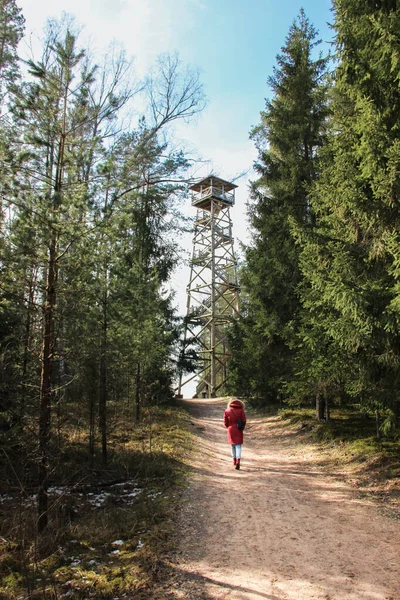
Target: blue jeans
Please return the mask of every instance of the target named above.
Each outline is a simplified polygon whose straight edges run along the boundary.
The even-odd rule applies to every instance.
[[[232,457],[237,459],[241,459],[242,444],[233,444],[232,443],[231,448]]]

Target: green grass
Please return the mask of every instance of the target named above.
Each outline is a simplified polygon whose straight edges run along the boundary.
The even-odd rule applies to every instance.
[[[186,473],[184,459],[191,446],[187,412],[174,407],[154,407],[144,411],[142,422],[127,427],[122,415],[115,418],[109,446],[109,460],[106,467],[102,467],[99,455],[90,461],[87,455],[85,434],[77,426],[64,437],[59,459],[63,461],[52,476],[51,485],[58,491],[52,494],[48,530],[39,540],[36,535],[36,514],[35,503],[29,499],[29,495],[10,494],[8,499],[0,503],[0,520],[3,524],[0,531],[0,600],[31,599],[55,599],[69,593],[65,598],[107,600],[129,594],[140,600],[142,594],[146,597],[158,569],[163,553],[169,550],[174,525],[173,516],[176,511]]]

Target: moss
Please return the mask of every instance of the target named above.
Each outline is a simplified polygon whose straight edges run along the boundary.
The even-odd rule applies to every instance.
[[[11,591],[19,589],[22,583],[22,575],[18,573],[12,572],[2,577],[2,585],[0,588],[0,590],[11,592]]]

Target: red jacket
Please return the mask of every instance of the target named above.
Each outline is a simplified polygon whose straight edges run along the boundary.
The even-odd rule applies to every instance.
[[[236,423],[238,418],[241,418],[246,424],[246,417],[241,402],[237,401],[232,401],[229,406],[224,413],[224,424],[227,429],[228,437],[228,444],[243,444],[243,430],[239,430]]]

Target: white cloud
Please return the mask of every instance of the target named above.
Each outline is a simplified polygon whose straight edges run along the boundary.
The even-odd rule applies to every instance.
[[[26,19],[26,28],[28,36],[41,37],[44,24],[48,18],[60,18],[63,12],[75,16],[78,24],[83,25],[82,41],[92,40],[96,50],[103,51],[115,39],[126,47],[128,55],[134,56],[139,75],[143,76],[159,54],[177,49],[177,41],[183,28],[190,28],[195,26],[194,10],[201,9],[201,4],[194,0],[189,1],[177,0],[173,2],[164,0],[86,0],[36,0],[20,0],[19,4]]]

